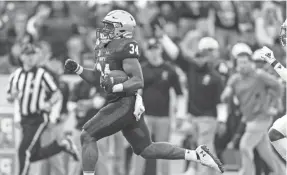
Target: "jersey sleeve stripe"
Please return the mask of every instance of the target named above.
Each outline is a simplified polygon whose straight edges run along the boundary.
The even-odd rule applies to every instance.
[[[51,76],[51,75],[46,72],[45,71],[43,78],[43,80],[45,84],[49,90],[49,91],[53,92],[57,90],[57,86],[55,82]]]

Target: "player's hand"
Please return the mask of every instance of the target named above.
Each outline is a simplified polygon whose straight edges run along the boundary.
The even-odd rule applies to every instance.
[[[145,111],[145,109],[141,95],[137,94],[136,97],[135,105],[134,109],[134,113],[133,113],[136,119],[136,121],[139,121],[142,115]]]
[[[71,72],[76,72],[78,70],[79,66],[79,64],[73,60],[71,59],[67,59],[65,63],[65,69]]]
[[[270,64],[272,64],[275,60],[274,54],[272,50],[265,46],[259,51],[261,52],[259,52],[261,59],[262,59],[269,63]]]
[[[101,81],[101,85],[105,90],[105,91],[109,93],[113,92],[114,81],[113,77],[112,77],[108,74],[106,75],[103,77],[102,77]]]

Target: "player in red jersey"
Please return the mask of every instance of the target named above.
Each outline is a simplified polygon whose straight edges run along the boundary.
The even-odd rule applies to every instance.
[[[92,119],[85,124],[81,135],[83,168],[84,175],[94,175],[94,169],[98,158],[97,141],[121,130],[124,136],[131,145],[136,154],[148,159],[171,159],[169,160],[184,159],[199,162],[205,166],[209,166],[222,173],[223,170],[221,162],[213,156],[205,146],[200,146],[195,150],[188,150],[174,146],[168,143],[162,142],[152,142],[149,131],[143,117],[134,116],[133,112],[137,107],[137,103],[142,103],[141,98],[136,99],[136,92],[143,87],[143,79],[142,70],[138,59],[140,54],[138,44],[133,38],[136,23],[134,17],[126,11],[118,10],[114,10],[107,14],[103,20],[104,28],[98,30],[98,42],[96,48],[96,69],[101,72],[101,84],[105,89],[107,93],[108,104],[101,109]],[[100,81],[94,77],[95,70],[85,69],[73,60],[68,59],[65,64],[65,68],[70,71],[77,73],[83,79],[92,84],[96,81]],[[122,70],[128,75],[129,79],[122,83],[114,84],[109,74],[112,70]]]
[[[272,144],[280,155],[286,160],[287,160],[287,115],[284,115],[284,116],[276,120],[272,126],[269,131],[269,137]],[[287,69],[280,63],[276,60],[274,56],[273,51],[268,48],[268,47],[265,46],[261,49],[260,54],[262,59],[269,63],[285,82],[287,82]],[[287,30],[287,18],[283,24],[282,24],[281,29],[280,40],[281,38],[281,43],[286,50]]]

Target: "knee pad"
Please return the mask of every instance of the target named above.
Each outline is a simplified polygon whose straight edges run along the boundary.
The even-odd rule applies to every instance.
[[[273,130],[275,130],[282,134],[285,138],[287,135],[287,117],[286,115],[278,119],[273,123],[272,127],[271,127],[269,132]],[[272,135],[271,136],[272,138]]]
[[[83,130],[82,131],[80,136],[81,144],[82,145],[85,143],[90,142],[95,140],[95,138],[90,135],[87,131]]]

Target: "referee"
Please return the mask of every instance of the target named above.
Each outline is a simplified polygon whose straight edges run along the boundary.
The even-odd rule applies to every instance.
[[[42,134],[49,122],[48,114],[55,103],[60,99],[61,95],[51,75],[42,68],[37,66],[40,61],[41,55],[40,47],[29,44],[24,47],[21,54],[20,59],[22,66],[13,73],[10,78],[7,93],[9,102],[18,101],[21,116],[22,138],[18,151],[19,165],[19,175],[27,175],[28,173],[30,162],[32,162],[50,157],[62,151],[65,151],[72,155],[76,160],[78,159],[76,147],[70,138],[66,137],[60,140],[56,140],[49,145],[41,148],[40,139]],[[46,94],[52,94],[52,97],[46,100]]]

